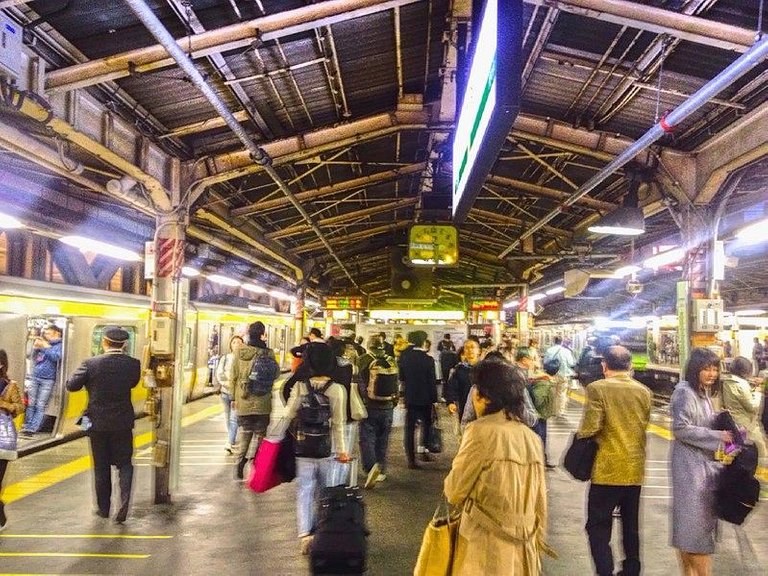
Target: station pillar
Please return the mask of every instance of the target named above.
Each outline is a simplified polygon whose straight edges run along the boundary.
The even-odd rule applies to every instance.
[[[150,355],[148,380],[150,413],[154,425],[152,449],[154,504],[170,504],[172,491],[178,487],[181,423],[181,412],[184,400],[184,354],[185,312],[189,298],[189,281],[181,277],[181,270],[184,260],[185,231],[187,222],[186,210],[179,210],[158,216],[155,237],[155,274],[152,287],[150,329]]]
[[[300,285],[297,291],[297,299],[294,305],[294,345],[298,344],[300,340],[305,334],[305,314],[306,310],[305,306],[306,288],[304,285]]]
[[[678,283],[676,293],[679,336],[679,345],[681,374],[686,367],[691,348],[714,348],[717,342],[717,332],[722,329],[723,303],[719,293],[717,280],[721,279],[715,264],[715,243],[709,242],[708,233],[716,235],[716,228],[708,231],[702,236],[700,223],[709,221],[706,208],[694,208],[688,210],[683,219],[683,237],[688,247],[684,269],[684,279]]]
[[[527,345],[529,338],[529,331],[530,313],[534,310],[531,306],[536,304],[532,301],[529,301],[529,293],[528,284],[521,286],[517,315],[516,313],[516,320],[518,332],[518,338],[521,345]]]

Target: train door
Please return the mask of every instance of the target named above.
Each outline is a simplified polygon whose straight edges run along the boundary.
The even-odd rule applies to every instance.
[[[289,345],[288,335],[288,327],[280,325],[269,325],[267,328],[268,342],[268,346],[273,349],[278,363],[281,367],[286,367],[286,356]]]
[[[70,323],[66,317],[29,316],[26,323],[25,369],[24,389],[28,403],[20,437],[20,447],[25,447],[47,440],[58,433],[61,426],[66,397],[65,392],[67,358],[69,353],[69,333]]]
[[[27,337],[27,317],[22,315],[0,315],[0,349],[5,350],[8,357],[7,374],[8,378],[17,382],[19,386],[19,389],[23,391],[23,384],[26,373],[26,363],[25,356]],[[23,415],[17,419],[17,429],[21,426]]]

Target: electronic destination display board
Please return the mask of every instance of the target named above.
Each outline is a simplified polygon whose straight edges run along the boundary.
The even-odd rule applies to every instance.
[[[472,59],[471,66],[454,133],[452,162],[453,174],[452,213],[454,222],[458,224],[463,222],[494,163],[519,111],[521,82],[523,0],[486,0]]]

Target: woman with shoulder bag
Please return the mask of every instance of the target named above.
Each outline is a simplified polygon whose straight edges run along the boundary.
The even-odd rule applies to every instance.
[[[484,359],[473,368],[474,386],[470,399],[479,418],[467,426],[462,437],[460,449],[444,482],[444,493],[449,503],[462,509],[452,573],[459,576],[499,576],[513,574],[521,576],[539,576],[542,572],[541,553],[554,554],[546,542],[547,502],[542,444],[538,436],[523,423],[525,382],[522,372],[505,362]]]
[[[24,412],[24,404],[17,384],[9,379],[7,375],[8,359],[6,351],[0,349],[0,415],[1,423],[0,434],[2,434],[3,440],[8,442],[8,446],[2,446],[6,459],[0,452],[0,532],[7,526],[7,520],[4,509],[4,504],[1,498],[2,494],[2,484],[9,460],[15,458],[16,448],[16,433],[13,418]]]

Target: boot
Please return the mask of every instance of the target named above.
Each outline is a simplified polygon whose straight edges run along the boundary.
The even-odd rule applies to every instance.
[[[128,464],[119,468],[120,501],[121,505],[115,519],[116,523],[124,523],[127,517],[129,506],[132,486],[133,470],[133,464]]]
[[[246,456],[241,456],[238,460],[236,464],[235,475],[235,480],[244,480],[244,469],[248,459]]]

